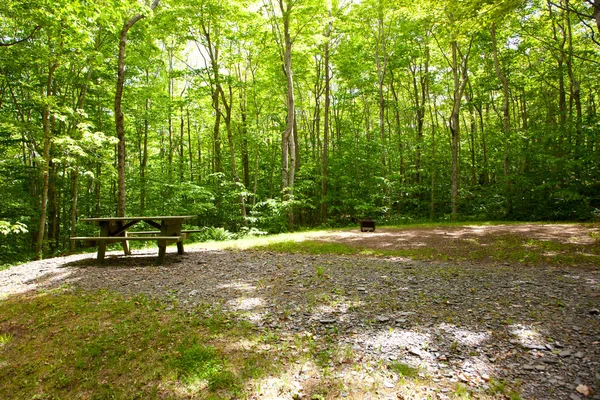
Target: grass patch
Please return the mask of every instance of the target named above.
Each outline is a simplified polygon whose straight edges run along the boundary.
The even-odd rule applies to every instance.
[[[404,363],[398,362],[393,362],[387,367],[392,371],[396,373],[401,376],[409,378],[417,378],[419,371],[419,369],[410,365]]]
[[[555,240],[541,240],[529,238],[524,234],[489,234],[478,238],[450,239],[438,238],[430,244],[398,249],[388,248],[370,248],[358,239],[354,242],[335,241],[330,239],[330,231],[309,231],[261,237],[256,237],[225,242],[202,244],[203,248],[226,249],[232,250],[247,249],[285,253],[352,255],[391,257],[404,257],[420,260],[493,262],[507,262],[533,265],[546,264],[559,264],[574,265],[583,264],[600,266],[600,241],[586,244],[567,243]],[[420,228],[460,227],[466,224],[454,223],[436,224],[419,224],[394,228],[398,230]],[[487,222],[473,225],[505,225],[508,223],[497,223]]]
[[[492,395],[501,395],[505,398],[512,400],[521,400],[519,393],[510,389],[507,384],[505,380],[499,380],[491,378],[489,382],[489,387],[487,392]]]
[[[419,259],[447,259],[440,253],[434,249],[428,248],[391,250],[372,249],[362,246],[354,246],[341,243],[317,240],[305,240],[303,241],[289,240],[279,242],[273,241],[264,244],[258,243],[250,248],[261,251],[270,251],[284,253],[298,253],[316,255],[326,254],[343,255],[384,256],[409,257]]]
[[[222,399],[244,397],[244,390],[251,380],[275,372],[279,365],[272,354],[241,348],[239,344],[258,340],[258,335],[247,326],[233,322],[226,315],[218,318],[219,331],[214,333],[215,321],[194,313],[186,314],[175,311],[167,311],[162,304],[140,297],[127,299],[110,292],[85,293],[63,290],[30,297],[16,297],[0,302],[0,398],[168,398],[193,397]]]
[[[183,343],[176,348],[178,356],[174,361],[174,366],[178,373],[178,377],[188,384],[197,387],[207,386],[211,391],[226,389],[236,392],[240,390],[239,383],[232,371],[228,369],[227,361],[224,356],[217,351],[214,346],[208,346],[197,343]]]
[[[358,254],[360,249],[339,243],[309,240],[301,241],[286,240],[286,241],[275,242],[254,246],[254,249],[267,251],[271,251],[287,253],[299,253],[319,255],[320,254],[334,254],[345,255]]]

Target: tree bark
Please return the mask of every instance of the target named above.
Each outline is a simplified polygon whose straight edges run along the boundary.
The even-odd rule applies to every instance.
[[[50,108],[49,99],[52,94],[52,85],[54,73],[59,63],[55,63],[49,67],[44,96],[45,100],[42,111],[43,141],[43,147],[41,164],[42,170],[42,186],[39,227],[36,245],[36,255],[37,259],[42,259],[43,255],[43,246],[46,227],[47,208],[49,184],[49,172],[50,150],[51,140],[50,117]]]
[[[290,32],[290,20],[292,9],[292,5],[291,1],[279,0],[279,5],[283,20],[284,36],[283,68],[286,76],[287,89],[286,98],[287,115],[286,120],[286,126],[282,134],[282,191],[283,199],[290,201],[294,199],[294,187],[296,160],[296,142],[294,136],[295,112],[294,83],[293,79],[292,58],[292,40]],[[291,228],[294,224],[294,213],[291,207],[288,216],[288,221]]]
[[[503,163],[503,169],[505,184],[505,194],[507,201],[507,214],[511,215],[513,211],[513,205],[511,193],[511,184],[509,174],[509,147],[511,126],[510,121],[510,112],[509,103],[510,99],[509,84],[508,78],[505,76],[500,67],[498,57],[498,52],[496,38],[496,26],[494,22],[491,27],[491,34],[494,63],[494,67],[498,78],[501,82],[503,91],[503,104],[502,109],[503,115],[502,119],[503,125],[504,140]]]
[[[329,22],[328,22],[325,36],[324,53],[325,81],[325,92],[324,115],[323,138],[322,163],[321,192],[321,221],[324,222],[327,220],[327,210],[328,180],[329,136],[329,127],[330,121],[329,117],[330,107],[330,82],[331,76],[329,61],[329,47],[332,29],[332,8],[331,1],[328,1],[328,10]]]
[[[187,129],[188,149],[190,176],[189,182],[194,182],[194,176],[193,147],[191,133],[191,122],[190,117],[189,108],[186,108]]]
[[[384,21],[384,10],[380,3],[378,12],[377,29],[378,27],[377,36],[376,51],[375,58],[377,71],[378,85],[379,126],[379,133],[382,149],[382,165],[385,167],[387,163],[385,127],[385,100],[383,90],[387,64],[386,43]]]
[[[452,219],[455,220],[458,215],[458,210],[457,206],[459,183],[459,161],[460,139],[460,120],[459,122],[461,102],[467,81],[467,66],[471,43],[469,43],[469,47],[467,52],[464,56],[459,48],[458,42],[454,39],[451,43],[452,53],[451,67],[453,76],[453,103],[450,120],[452,163],[451,172],[451,211]]]
[[[125,216],[126,208],[125,160],[125,141],[124,116],[121,108],[124,84],[125,66],[125,53],[127,41],[127,34],[130,28],[141,19],[146,17],[142,14],[138,14],[133,17],[124,23],[119,36],[119,48],[117,68],[117,81],[114,106],[116,130],[118,140],[117,153],[118,187],[118,195],[117,214],[121,217]],[[153,11],[158,5],[160,0],[154,0],[150,7]]]

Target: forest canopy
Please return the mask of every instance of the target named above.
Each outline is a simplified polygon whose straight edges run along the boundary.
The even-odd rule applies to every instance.
[[[368,215],[388,224],[417,220],[589,220],[600,215],[600,117],[596,109],[600,94],[600,1],[596,0],[422,0],[95,0],[4,0],[0,5],[0,257],[0,262],[65,252],[81,217],[128,215],[198,215],[195,225],[222,227],[229,230],[285,231],[300,226],[337,226]]]

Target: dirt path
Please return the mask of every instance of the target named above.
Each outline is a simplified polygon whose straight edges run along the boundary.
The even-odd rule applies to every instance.
[[[266,332],[274,332],[287,341],[296,336],[309,337],[325,349],[332,347],[347,349],[347,359],[332,362],[331,372],[342,389],[332,389],[331,398],[361,398],[360,388],[376,386],[374,398],[449,399],[459,383],[468,386],[476,398],[493,398],[492,382],[500,380],[519,390],[523,399],[584,399],[576,389],[582,385],[596,391],[590,398],[599,399],[600,363],[600,269],[575,265],[545,265],[529,266],[519,263],[428,262],[389,257],[385,258],[323,255],[319,256],[248,251],[217,251],[193,250],[181,258],[169,253],[165,266],[154,267],[155,251],[137,251],[132,258],[111,253],[104,267],[97,266],[93,255],[81,255],[29,263],[0,272],[0,297],[65,284],[86,290],[108,289],[131,295],[142,293],[163,299],[172,306],[192,311],[199,304],[235,312],[238,318],[247,320]],[[435,230],[414,229],[401,231],[378,229],[375,234],[361,235],[357,232],[336,232],[326,239],[379,247],[411,245],[433,246],[449,236],[459,240],[478,237],[483,244],[493,235],[521,232],[524,237],[586,243],[590,241],[589,229],[549,225],[504,226],[451,228]],[[322,373],[292,365],[289,374],[273,396],[263,387],[264,398],[292,398],[324,379]],[[389,363],[400,363],[420,368],[420,383],[408,381],[402,386],[400,377],[386,368]]]

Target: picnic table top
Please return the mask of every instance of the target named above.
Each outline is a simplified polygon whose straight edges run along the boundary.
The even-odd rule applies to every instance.
[[[184,220],[194,218],[197,216],[193,215],[189,215],[187,216],[144,216],[122,217],[110,217],[88,218],[81,218],[80,221],[87,222],[114,221],[121,221],[144,220]]]

